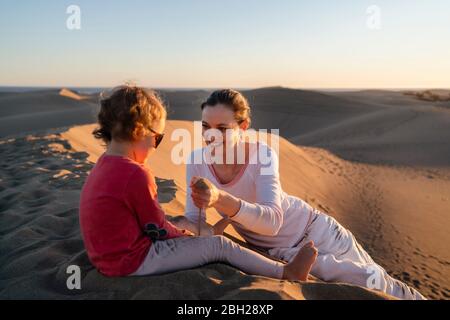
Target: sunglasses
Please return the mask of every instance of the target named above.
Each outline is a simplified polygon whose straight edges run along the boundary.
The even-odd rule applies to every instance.
[[[154,130],[150,128],[149,129],[154,135],[155,133],[155,149],[159,146],[164,137],[164,134],[159,133]]]

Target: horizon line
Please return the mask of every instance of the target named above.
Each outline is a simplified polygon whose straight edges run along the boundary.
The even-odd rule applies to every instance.
[[[172,87],[166,86],[157,86],[137,85],[146,88],[151,88],[157,90],[182,90],[186,91],[191,90],[215,90],[223,88],[233,88],[239,90],[252,90],[276,88],[295,90],[329,91],[350,91],[373,90],[388,90],[392,91],[413,90],[450,90],[450,87],[292,87],[279,85],[256,87],[247,87],[219,86],[203,87],[197,86],[191,87],[187,86],[183,87],[179,86]],[[0,84],[0,88],[4,89],[9,88],[14,89],[65,89],[63,88],[72,89],[109,89],[121,85],[109,86],[82,86],[78,85],[74,86],[70,85],[6,85]]]

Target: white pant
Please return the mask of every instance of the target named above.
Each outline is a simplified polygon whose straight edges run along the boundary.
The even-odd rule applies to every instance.
[[[382,267],[375,263],[369,255],[358,243],[352,233],[343,227],[333,218],[316,210],[314,210],[312,219],[301,242],[296,247],[290,248],[275,248],[269,250],[269,254],[273,256],[286,261],[290,261],[302,246],[306,242],[313,240],[315,245],[318,249],[318,257],[316,262],[313,266],[311,273],[315,276],[325,281],[343,282],[378,290],[402,299],[425,299],[418,291],[408,286],[402,282],[391,277]]]
[[[253,251],[241,246],[229,239],[223,236],[212,236],[202,237],[183,237],[154,242],[141,266],[131,276],[160,274],[198,267],[209,263],[218,262],[225,262],[249,274],[259,275],[273,278],[282,279],[284,264],[267,258]]]

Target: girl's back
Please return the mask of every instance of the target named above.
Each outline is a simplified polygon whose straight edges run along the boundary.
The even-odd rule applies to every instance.
[[[133,193],[145,194],[152,186],[147,184],[146,171],[137,163],[124,157],[103,155],[92,170],[82,190],[80,204],[80,224],[85,244],[90,258],[93,263],[102,273],[112,276],[129,274],[136,270],[144,258],[150,246],[150,239],[144,236],[138,218],[134,212]]]

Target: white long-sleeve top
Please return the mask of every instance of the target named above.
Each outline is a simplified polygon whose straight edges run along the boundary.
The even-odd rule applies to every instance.
[[[237,214],[230,218],[232,224],[238,233],[249,243],[262,248],[289,248],[298,243],[303,234],[310,219],[313,208],[299,198],[288,195],[282,190],[279,177],[279,167],[278,158],[273,149],[264,143],[250,143],[249,163],[243,169],[230,183],[223,184],[218,181],[211,165],[207,164],[205,160],[206,148],[195,150],[190,156],[190,160],[187,165],[186,184],[188,186],[185,211],[185,216],[194,223],[198,223],[198,209],[194,204],[191,197],[190,181],[193,176],[197,176],[206,178],[219,188],[241,200],[241,206]],[[195,164],[193,159],[202,159],[201,163]],[[264,161],[259,160],[261,154],[266,154]],[[201,219],[206,220],[204,212]],[[221,216],[226,217],[223,213],[219,212]]]

